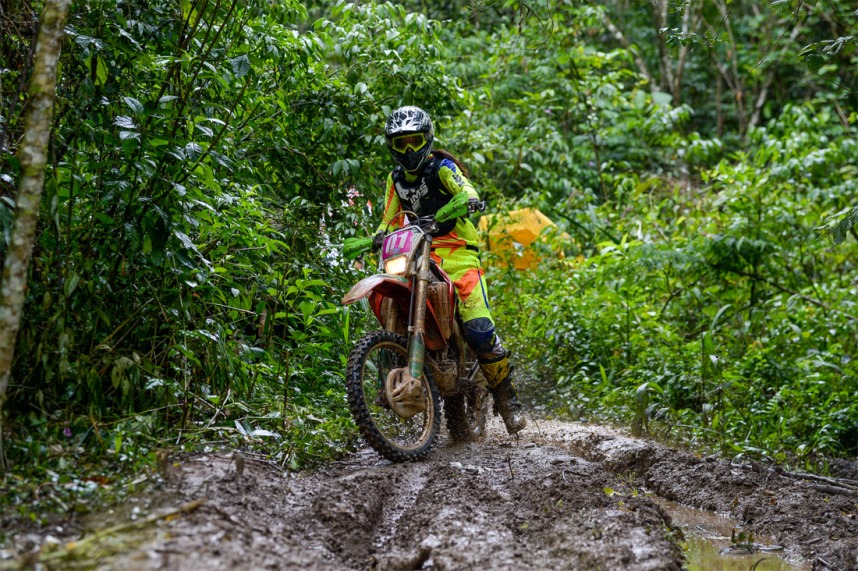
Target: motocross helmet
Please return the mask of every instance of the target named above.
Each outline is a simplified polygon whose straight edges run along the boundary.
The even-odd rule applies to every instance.
[[[407,171],[416,172],[424,165],[432,150],[434,138],[434,127],[430,117],[424,110],[414,106],[404,106],[393,111],[387,119],[385,133],[388,148],[395,161]]]

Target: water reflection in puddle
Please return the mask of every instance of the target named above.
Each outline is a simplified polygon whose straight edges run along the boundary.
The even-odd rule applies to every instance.
[[[676,525],[681,528],[686,538],[683,546],[686,554],[686,570],[691,571],[748,571],[752,569],[756,571],[809,571],[812,567],[803,561],[787,560],[787,556],[781,551],[758,551],[754,553],[720,553],[723,549],[731,547],[731,532],[737,525],[733,520],[719,516],[714,513],[687,507],[659,498],[652,497],[670,515]],[[764,538],[757,537],[755,543],[765,549],[776,547]]]

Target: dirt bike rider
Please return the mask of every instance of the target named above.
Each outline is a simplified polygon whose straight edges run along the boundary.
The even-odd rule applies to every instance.
[[[496,334],[479,255],[477,231],[467,216],[479,200],[476,190],[468,179],[464,167],[455,157],[442,150],[433,150],[434,126],[428,114],[418,107],[404,106],[392,112],[386,122],[385,133],[388,149],[399,166],[387,177],[383,217],[375,238],[377,247],[386,228],[400,228],[402,217],[394,218],[403,208],[424,216],[434,213],[440,229],[432,243],[432,258],[452,279],[458,295],[458,308],[463,324],[463,338],[476,355],[494,400],[495,412],[501,416],[508,432],[512,435],[523,429],[526,424],[512,379],[509,354]],[[366,238],[351,238],[344,242],[344,253],[347,258],[365,249]]]

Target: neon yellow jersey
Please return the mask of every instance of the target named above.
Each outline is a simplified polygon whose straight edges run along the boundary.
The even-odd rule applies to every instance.
[[[433,168],[428,165],[433,161],[427,161],[427,167],[418,175],[405,174],[405,178],[410,184],[408,189],[397,189],[392,171],[387,177],[384,212],[378,231],[384,231],[390,222],[402,211],[402,201],[399,193],[411,191],[409,195],[402,197],[414,204],[415,200],[419,203],[426,194],[432,192],[432,185],[424,184],[416,184],[420,178],[428,179],[434,175]],[[437,168],[438,191],[444,195],[451,196],[464,192],[474,199],[480,198],[473,185],[451,159],[443,158]],[[447,234],[437,237],[433,241],[433,249],[446,248],[453,250],[465,246],[476,248],[479,244],[476,228],[467,218],[461,218],[456,221],[454,229]],[[391,224],[391,228],[399,228],[402,223],[401,216]]]

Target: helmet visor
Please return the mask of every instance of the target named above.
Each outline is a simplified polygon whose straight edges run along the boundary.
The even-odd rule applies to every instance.
[[[394,150],[398,152],[403,153],[410,149],[413,152],[420,151],[427,143],[426,138],[422,132],[394,137],[391,142],[391,145]]]

